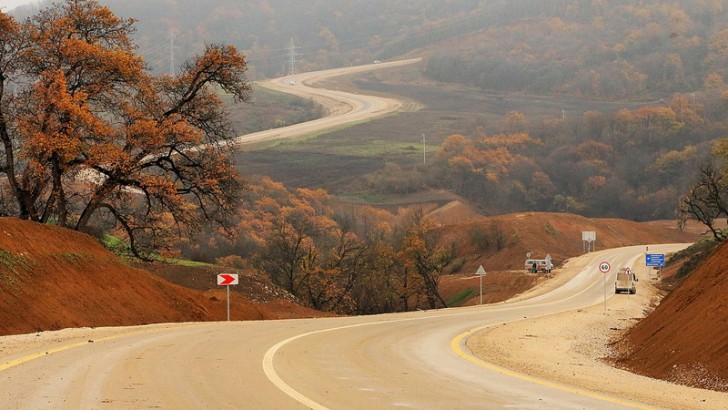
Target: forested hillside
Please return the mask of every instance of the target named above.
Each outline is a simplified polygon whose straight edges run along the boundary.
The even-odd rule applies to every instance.
[[[585,1],[563,0],[559,1],[509,1],[510,8],[490,25],[484,25],[481,31],[448,43],[447,48],[440,44],[429,48],[431,56],[427,66],[428,76],[445,81],[469,84],[485,89],[504,90],[521,90],[530,92],[565,94],[606,99],[625,98],[714,88],[725,81],[726,46],[728,39],[726,1],[675,0],[669,1]]]
[[[317,0],[298,1],[294,0],[213,0],[202,2],[191,0],[172,0],[161,2],[149,2],[145,0],[105,0],[100,2],[109,6],[120,15],[139,19],[137,40],[142,52],[155,70],[165,72],[169,70],[171,53],[176,60],[202,48],[205,43],[230,43],[243,50],[250,59],[250,67],[257,78],[283,75],[289,71],[291,54],[296,61],[296,70],[303,71],[366,63],[374,60],[394,57],[436,41],[462,35],[476,30],[480,23],[462,25],[461,21],[471,21],[472,13],[483,13],[476,0],[460,0],[441,2],[422,0],[393,1]]]
[[[501,0],[487,1],[467,0],[435,1],[423,0],[375,1],[337,0],[295,1],[291,0],[214,0],[202,2],[190,0],[149,1],[141,0],[104,0],[116,14],[139,19],[137,39],[141,52],[155,71],[166,72],[185,58],[202,50],[205,43],[231,43],[245,52],[255,75],[261,77],[283,75],[290,69],[291,55],[299,71],[365,63],[423,49],[428,57],[426,74],[434,79],[471,85],[487,89],[569,94],[600,98],[620,98],[698,90],[725,82],[728,36],[728,2],[724,0],[651,0],[645,1],[605,0]]]
[[[449,189],[480,204],[489,212],[500,213],[516,210],[541,210],[576,213],[589,216],[620,217],[639,220],[668,219],[674,217],[679,197],[695,179],[699,165],[709,160],[712,142],[721,135],[725,123],[710,121],[698,114],[687,96],[677,94],[659,105],[649,105],[633,110],[623,109],[615,113],[588,111],[577,117],[528,122],[523,113],[511,112],[506,119],[506,132],[492,135],[450,136],[443,142],[429,172],[428,185]]]

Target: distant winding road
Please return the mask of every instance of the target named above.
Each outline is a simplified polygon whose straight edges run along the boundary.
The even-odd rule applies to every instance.
[[[403,106],[403,101],[399,99],[358,94],[342,91],[313,87],[316,83],[329,78],[369,71],[393,68],[420,62],[421,58],[404,60],[326,70],[299,74],[258,82],[257,84],[270,89],[303,97],[313,99],[324,107],[326,115],[316,120],[244,135],[235,139],[234,144],[238,147],[253,143],[298,136],[333,128],[342,125],[367,120],[395,112]]]

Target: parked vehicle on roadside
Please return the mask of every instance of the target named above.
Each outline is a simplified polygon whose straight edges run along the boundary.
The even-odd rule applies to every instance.
[[[636,294],[636,283],[638,280],[635,273],[629,267],[625,267],[619,269],[615,283],[615,293],[628,292],[626,293],[632,294]]]
[[[545,259],[529,259],[525,260],[525,266],[524,264],[526,270],[532,273],[536,273],[540,272],[545,273],[549,273],[555,268],[549,257]]]

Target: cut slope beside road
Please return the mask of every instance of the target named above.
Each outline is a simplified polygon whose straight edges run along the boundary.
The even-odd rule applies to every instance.
[[[616,355],[614,342],[652,310],[660,301],[661,293],[657,288],[657,271],[646,268],[642,256],[633,266],[639,277],[637,295],[613,295],[613,281],[611,277],[607,284],[610,297],[605,306],[600,303],[591,307],[539,318],[532,318],[490,327],[469,340],[468,345],[475,355],[487,361],[521,373],[546,380],[596,391],[612,396],[673,409],[728,409],[728,394],[673,384],[614,368],[611,362]],[[706,315],[713,318],[713,308],[706,308],[705,304],[722,305],[721,298],[705,294],[703,298],[696,298],[695,303],[705,310],[701,313],[692,312],[693,318],[655,312],[637,326],[639,336],[630,336],[621,348],[638,350],[628,362],[633,370],[653,376],[663,376],[654,370],[668,368],[675,374],[694,363],[694,368],[713,369],[713,382],[720,373],[725,357],[718,349],[706,347],[724,343],[726,327],[715,326],[715,321],[705,320]],[[581,269],[589,256],[585,255],[569,261],[553,283],[526,293],[518,299],[527,298],[529,293],[549,291],[549,287],[567,279]],[[682,351],[691,350],[704,361],[705,367],[689,360],[681,363],[669,360],[670,352]],[[702,326],[699,337],[681,338],[675,328]],[[643,335],[650,332],[659,336],[651,340]],[[664,310],[670,311],[671,300],[667,302]],[[674,376],[670,382],[682,381]],[[686,379],[694,375],[683,373]],[[704,383],[703,387],[716,387]]]
[[[648,317],[629,330],[626,337],[620,344],[619,365],[646,375],[693,386],[698,386],[728,392],[728,296],[728,244],[723,243],[668,295],[664,299]]]
[[[195,290],[172,284],[149,272],[131,267],[113,255],[91,236],[55,226],[3,217],[0,222],[0,335],[23,333],[87,326],[117,326],[154,323],[224,320],[226,316],[225,290]],[[320,313],[283,300],[260,303],[253,302],[236,292],[232,292],[232,319],[243,320],[320,316]],[[215,272],[197,274],[197,280],[214,284]]]

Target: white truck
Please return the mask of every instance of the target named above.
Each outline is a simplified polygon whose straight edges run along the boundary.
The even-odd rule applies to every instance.
[[[532,273],[536,273],[540,272],[545,273],[550,273],[554,268],[553,264],[550,257],[543,259],[525,259],[525,269]]]
[[[618,270],[616,279],[615,284],[615,293],[626,292],[630,294],[636,294],[636,283],[638,280],[635,273],[629,267],[625,267]]]

